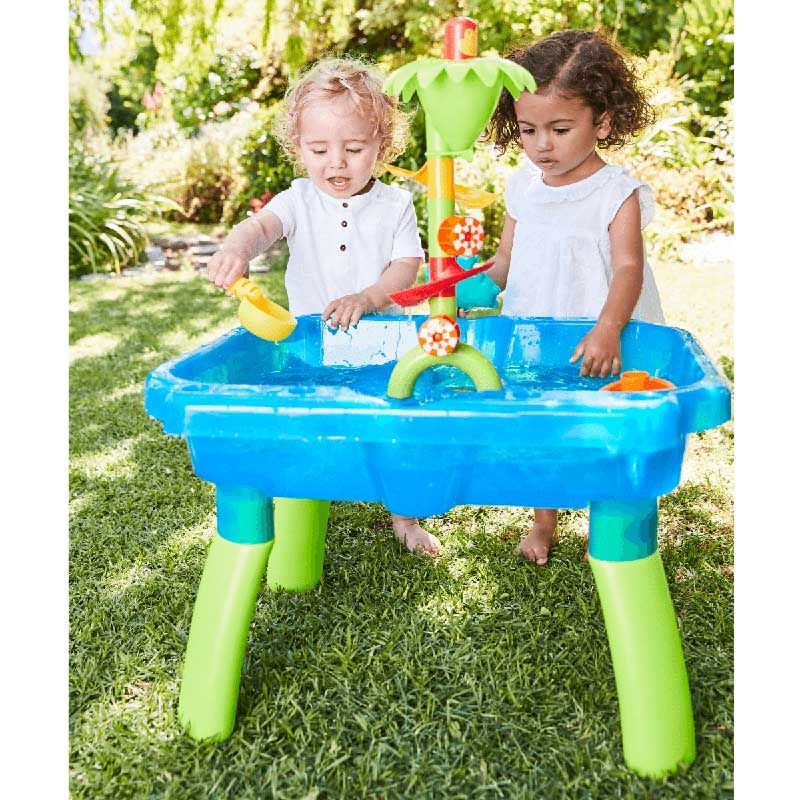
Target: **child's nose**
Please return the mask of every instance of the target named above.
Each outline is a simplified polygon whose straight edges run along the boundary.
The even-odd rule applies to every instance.
[[[346,155],[344,150],[331,150],[331,167],[342,167],[346,166]]]

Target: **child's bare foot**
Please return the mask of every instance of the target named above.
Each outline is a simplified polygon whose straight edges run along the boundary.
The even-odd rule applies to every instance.
[[[557,511],[553,509],[536,509],[535,514],[535,522],[527,534],[520,542],[515,551],[516,554],[524,556],[528,560],[533,561],[538,565],[543,565],[547,563],[550,549],[558,542],[556,533]]]
[[[438,538],[421,527],[417,518],[408,517],[392,514],[392,524],[395,537],[411,552],[415,552],[422,555],[431,556],[438,554],[441,549],[441,543]]]

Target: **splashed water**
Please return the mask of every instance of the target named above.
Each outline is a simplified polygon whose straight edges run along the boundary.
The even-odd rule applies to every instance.
[[[213,377],[213,381],[259,386],[284,387],[297,390],[304,394],[318,389],[329,390],[345,390],[365,397],[385,398],[387,387],[395,362],[360,367],[340,366],[312,366],[292,354],[281,368],[261,362],[248,362],[229,372],[222,381],[219,372]],[[552,391],[596,390],[611,379],[580,378],[578,365],[544,365],[535,363],[526,365],[514,364],[500,370],[504,396],[508,398],[522,398]],[[433,367],[420,375],[415,388],[414,397],[418,403],[438,402],[455,395],[460,396],[475,391],[471,379],[457,368],[442,365]]]

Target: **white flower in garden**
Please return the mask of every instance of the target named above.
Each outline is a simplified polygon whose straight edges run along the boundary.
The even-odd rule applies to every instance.
[[[215,72],[211,71],[208,75],[208,79],[209,83],[213,86],[218,86],[222,81],[221,77]]]
[[[672,103],[675,99],[675,94],[671,87],[665,87],[656,93],[651,99],[651,104],[656,107]]]
[[[173,83],[173,87],[180,91],[185,90],[187,83],[186,78],[183,74],[174,79]]]

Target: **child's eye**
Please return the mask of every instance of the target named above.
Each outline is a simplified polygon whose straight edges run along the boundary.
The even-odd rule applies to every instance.
[[[326,151],[324,150],[313,150],[312,148],[312,153],[316,155],[322,155],[326,153]]]
[[[557,129],[553,129],[556,134],[559,135],[563,135],[569,132],[570,129],[566,128],[561,128]]]
[[[525,128],[521,129],[521,134],[529,135],[533,135],[535,133],[535,129],[531,128]]]
[[[347,149],[347,151],[348,153],[357,154],[363,151],[360,149]]]

